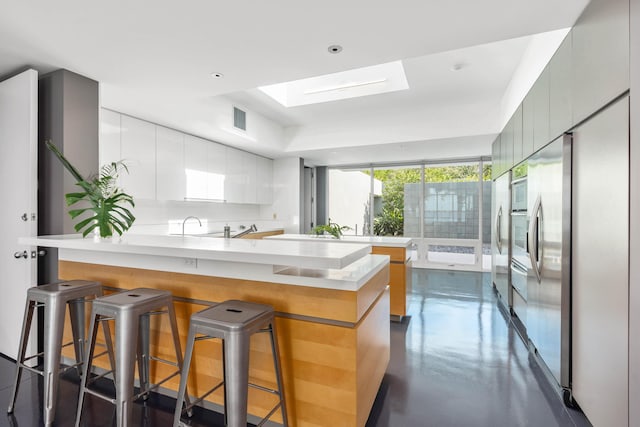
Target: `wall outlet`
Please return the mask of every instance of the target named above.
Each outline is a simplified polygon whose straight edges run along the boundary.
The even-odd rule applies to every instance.
[[[193,258],[184,258],[183,261],[184,266],[192,268],[197,268],[197,259]]]
[[[277,213],[274,212],[272,216],[275,221],[277,218]]]

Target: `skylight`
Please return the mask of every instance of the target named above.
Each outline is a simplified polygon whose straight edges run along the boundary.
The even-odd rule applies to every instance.
[[[409,89],[409,87],[401,60],[393,62],[366,67],[294,81],[259,87],[260,90],[281,104],[286,107],[292,107],[385,93]]]

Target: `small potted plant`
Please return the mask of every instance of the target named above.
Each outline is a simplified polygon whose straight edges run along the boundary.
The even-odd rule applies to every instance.
[[[330,217],[328,224],[315,226],[310,232],[310,234],[314,234],[318,236],[323,235],[330,235],[339,240],[344,231],[352,229],[348,226],[340,226],[339,224],[331,222]]]
[[[102,166],[98,174],[85,178],[79,172],[49,140],[45,142],[48,149],[53,152],[67,170],[76,179],[76,183],[82,191],[65,194],[66,205],[70,207],[85,200],[87,206],[69,210],[69,215],[74,219],[85,213],[89,213],[89,216],[83,218],[74,227],[77,232],[81,232],[84,238],[91,232],[97,229],[101,238],[111,237],[115,231],[120,236],[133,225],[135,218],[125,205],[135,206],[133,198],[117,187],[117,180],[121,170],[129,171],[123,161],[114,162]]]

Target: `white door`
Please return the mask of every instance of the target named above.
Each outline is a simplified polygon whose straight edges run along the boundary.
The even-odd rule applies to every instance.
[[[0,271],[2,275],[0,282],[0,352],[14,359],[16,358],[26,296],[27,288],[37,284],[37,260],[30,255],[35,248],[18,244],[18,237],[34,237],[37,233],[37,101],[38,76],[35,70],[29,70],[0,83],[0,193],[3,199],[0,211],[0,224],[2,236],[0,240]]]

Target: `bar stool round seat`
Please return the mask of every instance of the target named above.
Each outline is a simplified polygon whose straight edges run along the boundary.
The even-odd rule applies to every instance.
[[[182,414],[217,389],[224,386],[224,405],[225,425],[232,427],[247,427],[248,386],[279,396],[278,401],[268,414],[258,423],[259,426],[266,422],[280,407],[284,426],[288,425],[277,339],[273,307],[267,305],[235,300],[229,300],[194,314],[191,317],[185,357],[178,396],[173,426],[177,427],[181,425]],[[194,400],[192,405],[182,406],[183,397],[186,397],[186,389],[190,365],[193,355],[195,342],[213,338],[222,339],[222,356],[223,380],[203,395]],[[260,332],[269,332],[276,380],[278,389],[274,390],[258,385],[249,383],[249,343],[251,335]]]
[[[43,407],[43,421],[46,426],[54,422],[59,378],[59,374],[63,372],[60,368],[61,352],[63,347],[73,344],[75,352],[76,363],[66,369],[76,367],[81,373],[85,354],[85,308],[84,303],[90,298],[96,298],[102,296],[102,285],[98,282],[79,280],[73,280],[28,288],[27,298],[17,358],[15,379],[8,409],[8,413],[13,413],[23,368],[44,376]],[[25,356],[30,335],[34,310],[39,307],[44,307],[44,335],[43,352],[30,356]],[[68,306],[72,331],[72,342],[63,345],[63,336],[65,316],[65,311]],[[45,360],[41,369],[25,363],[40,356]]]
[[[139,288],[121,292],[98,298],[93,302],[89,329],[90,337],[86,355],[87,366],[82,377],[76,419],[76,426],[80,425],[85,394],[89,393],[114,403],[116,407],[116,423],[118,427],[124,427],[131,425],[132,407],[133,401],[141,397],[148,397],[149,392],[155,390],[163,383],[180,374],[182,367],[182,358],[172,295],[169,291]],[[111,371],[90,379],[90,372],[93,365],[97,330],[100,323],[107,324],[111,319],[115,324],[115,365],[111,363]],[[150,354],[150,315],[168,314],[175,355],[175,362],[162,359]],[[151,385],[149,366],[151,360],[174,366],[176,370],[165,378]],[[89,387],[94,381],[110,373],[114,375],[115,399]],[[136,360],[140,379],[140,393],[134,395],[134,377]],[[189,405],[188,396],[185,396],[185,403]]]

